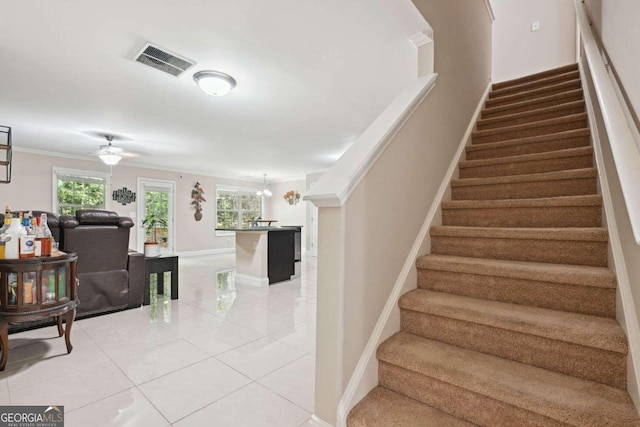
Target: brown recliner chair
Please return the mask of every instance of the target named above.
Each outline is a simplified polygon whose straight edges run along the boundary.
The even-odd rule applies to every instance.
[[[130,229],[134,224],[130,217],[119,217],[115,212],[91,209],[77,211],[75,216],[60,216],[61,250],[78,254],[77,275],[79,280],[77,316],[86,316],[141,306],[143,301],[145,263],[143,254],[128,251]]]

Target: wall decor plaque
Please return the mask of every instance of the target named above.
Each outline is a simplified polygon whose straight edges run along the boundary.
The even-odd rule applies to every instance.
[[[130,190],[126,187],[112,191],[112,200],[116,201],[122,204],[122,205],[126,205],[132,203],[136,201],[136,193]]]

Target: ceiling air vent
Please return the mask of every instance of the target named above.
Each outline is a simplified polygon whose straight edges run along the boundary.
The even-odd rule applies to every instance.
[[[149,43],[147,43],[141,51],[135,58],[136,61],[176,77],[180,76],[185,71],[195,65],[195,62],[177,56]]]

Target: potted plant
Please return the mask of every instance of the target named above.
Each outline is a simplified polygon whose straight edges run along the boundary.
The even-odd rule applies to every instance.
[[[157,240],[157,228],[167,228],[167,221],[157,214],[149,214],[143,222],[143,226],[145,227],[146,235],[146,240],[144,244],[144,253],[146,257],[156,257],[160,255],[160,244]]]

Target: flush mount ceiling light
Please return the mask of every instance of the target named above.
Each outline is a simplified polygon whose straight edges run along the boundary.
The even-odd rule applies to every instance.
[[[229,75],[218,71],[212,71],[207,70],[203,71],[200,71],[194,74],[193,79],[205,93],[214,96],[223,96],[227,94],[235,87],[237,83],[235,79]]]
[[[263,188],[262,190],[258,190],[256,193],[257,196],[263,196],[270,197],[272,196],[272,192],[268,189],[266,179],[267,174],[263,174],[264,176],[264,183]]]
[[[122,159],[122,155],[123,149],[112,145],[113,136],[109,135],[105,135],[106,140],[108,141],[108,145],[101,145],[98,153],[98,157],[107,165],[111,166],[115,165]]]

